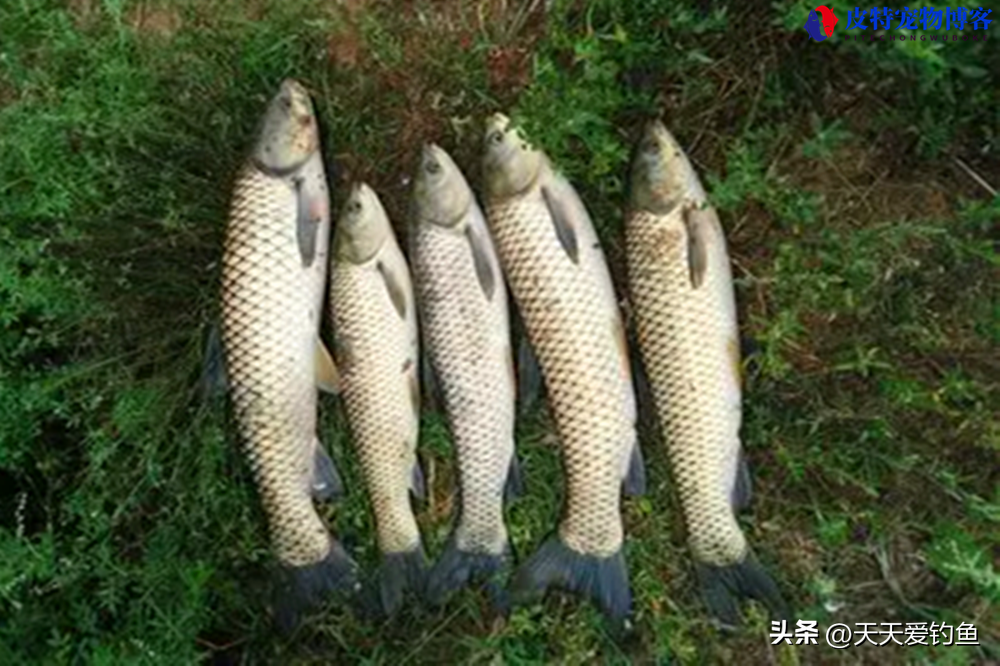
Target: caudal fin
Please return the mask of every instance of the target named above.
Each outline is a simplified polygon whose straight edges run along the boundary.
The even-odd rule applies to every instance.
[[[427,602],[433,605],[442,605],[457,591],[471,582],[482,581],[494,607],[501,612],[507,612],[509,605],[507,595],[502,583],[511,561],[509,549],[500,554],[477,553],[460,550],[453,537],[448,542],[444,551],[429,573],[426,590]]]
[[[696,569],[704,600],[710,612],[723,624],[734,627],[741,623],[741,614],[739,608],[739,599],[746,598],[758,600],[766,606],[771,614],[779,619],[791,619],[791,611],[774,580],[752,553],[748,552],[743,561],[736,564],[722,567],[698,563]]]
[[[296,629],[303,615],[317,606],[330,594],[339,594],[348,595],[356,593],[360,586],[358,580],[358,566],[338,542],[333,541],[329,553],[325,559],[317,563],[301,567],[284,566],[279,570],[274,591],[274,601],[275,621],[280,631],[287,635]]]
[[[373,619],[393,616],[403,604],[405,596],[409,592],[418,597],[423,597],[427,572],[427,561],[422,546],[418,545],[414,550],[396,553],[383,553],[380,567],[363,594],[361,610],[363,614]]]
[[[628,572],[622,549],[607,558],[577,552],[564,544],[557,536],[552,536],[517,570],[512,583],[512,601],[517,604],[528,603],[541,596],[551,587],[556,587],[588,597],[613,621],[623,621],[631,612],[631,594]]]

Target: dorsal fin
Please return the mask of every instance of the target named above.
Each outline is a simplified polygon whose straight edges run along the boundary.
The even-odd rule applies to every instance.
[[[556,234],[565,252],[575,264],[579,264],[579,245],[576,231],[572,223],[568,209],[564,203],[557,195],[556,191],[546,185],[541,188],[542,194],[554,225]]]

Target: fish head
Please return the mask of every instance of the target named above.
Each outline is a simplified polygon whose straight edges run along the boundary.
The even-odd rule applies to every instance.
[[[659,214],[666,214],[686,199],[701,200],[705,198],[703,189],[686,155],[677,141],[661,121],[657,120],[647,125],[633,159],[630,182],[630,203],[633,210],[644,210]]]
[[[366,263],[376,256],[392,233],[391,225],[385,210],[375,192],[366,183],[358,183],[353,186],[337,223],[335,249],[337,259],[355,264]]]
[[[537,181],[545,160],[544,154],[532,146],[512,124],[507,116],[497,112],[487,120],[484,138],[483,175],[488,196],[494,199],[501,199],[513,196],[525,191]]]
[[[282,83],[278,92],[271,100],[265,113],[253,154],[254,161],[268,173],[285,174],[295,171],[319,149],[319,134],[313,106],[306,89],[296,81],[287,78]]]
[[[435,144],[426,144],[422,150],[418,172],[414,181],[413,209],[415,222],[419,223],[426,222],[450,228],[458,224],[465,216],[472,202],[472,194],[461,172],[448,153]]]

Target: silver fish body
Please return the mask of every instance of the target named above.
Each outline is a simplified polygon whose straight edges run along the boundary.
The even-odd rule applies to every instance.
[[[749,482],[741,452],[741,369],[739,335],[731,270],[724,232],[686,155],[661,122],[649,125],[633,163],[631,206],[626,222],[629,283],[640,351],[652,391],[684,513],[689,543],[710,609],[724,622],[736,623],[738,614],[734,595],[758,597],[778,613],[786,612],[775,583],[752,557],[745,536],[736,520],[736,511],[749,501]]]
[[[279,622],[287,628],[296,623],[299,612],[316,603],[326,591],[354,587],[354,564],[331,536],[313,506],[313,497],[326,498],[340,491],[340,478],[316,436],[317,378],[325,369],[316,367],[324,352],[318,339],[330,227],[328,194],[312,106],[305,91],[296,82],[286,81],[269,107],[254,156],[240,172],[232,199],[224,248],[221,298],[223,347],[234,410],[245,453],[249,459],[268,520],[273,548],[287,575],[277,601]]]
[[[500,265],[485,219],[466,180],[447,152],[431,144],[423,150],[414,189],[411,256],[421,317],[421,333],[443,401],[458,458],[460,485],[460,515],[446,550],[430,573],[427,596],[438,604],[470,578],[488,576],[500,571],[509,552],[508,536],[503,514],[505,488],[516,484],[514,460],[515,387],[507,296]]]
[[[592,597],[613,620],[626,617],[632,602],[627,569],[622,552],[624,533],[620,512],[623,482],[630,493],[642,493],[642,465],[637,444],[635,402],[623,327],[604,257],[588,215],[571,186],[554,172],[543,154],[529,146],[499,113],[488,122],[484,168],[487,186],[486,211],[504,270],[541,369],[550,407],[561,441],[566,478],[565,510],[556,536],[545,543],[516,573],[513,583],[515,599],[526,599],[556,584]]]
[[[422,593],[425,557],[409,494],[423,495],[422,480],[416,454],[419,427],[418,330],[412,283],[407,265],[378,196],[366,184],[355,185],[339,219],[336,234],[329,295],[335,342],[334,352],[340,374],[344,406],[375,517],[377,540],[382,556],[375,592],[376,612],[391,614],[398,609],[408,588]]]

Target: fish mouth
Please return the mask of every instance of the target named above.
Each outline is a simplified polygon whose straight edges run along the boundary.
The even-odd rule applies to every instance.
[[[494,145],[498,145],[502,144],[510,125],[510,121],[509,117],[502,113],[498,112],[487,118],[484,135],[484,143],[488,148]]]
[[[364,214],[368,203],[368,186],[361,182],[355,182],[350,188],[347,199],[343,203],[337,222],[337,227],[343,230],[348,235],[353,235],[363,223]]]
[[[291,78],[285,78],[280,85],[280,93],[290,98],[301,97],[308,97],[308,92],[302,84],[296,80]]]
[[[310,97],[311,90],[302,82],[292,77],[288,77],[283,79],[280,85],[282,89],[286,89],[292,91],[296,94],[306,97]]]
[[[435,175],[439,173],[443,168],[443,161],[442,157],[444,150],[434,143],[425,143],[421,152],[421,164],[424,170],[429,173]]]
[[[360,212],[371,198],[373,191],[365,182],[356,182],[351,187],[347,201],[344,208],[347,212],[356,214]]]
[[[486,124],[488,129],[495,129],[506,130],[510,123],[510,118],[501,112],[497,112],[488,117]]]
[[[303,128],[308,127],[314,120],[315,114],[309,91],[301,83],[294,79],[288,78],[280,84],[278,96],[288,110],[289,116]]]
[[[642,151],[651,154],[662,153],[664,148],[670,146],[675,143],[672,136],[661,119],[655,119],[647,123],[644,129],[640,146]]]

